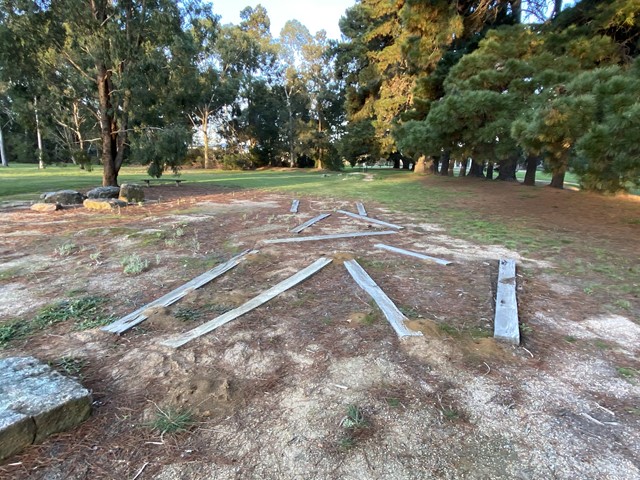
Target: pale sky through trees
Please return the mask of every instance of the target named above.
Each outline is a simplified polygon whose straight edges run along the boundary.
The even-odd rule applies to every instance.
[[[281,29],[288,20],[296,19],[306,26],[313,35],[320,29],[326,30],[328,38],[340,39],[340,32],[338,24],[340,17],[344,15],[345,10],[355,4],[355,0],[301,0],[293,1],[271,0],[213,0],[213,6],[214,12],[222,17],[220,21],[224,24],[229,23],[237,24],[240,20],[238,13],[247,6],[254,7],[260,3],[267,10],[271,23],[271,32],[274,37],[278,37]]]

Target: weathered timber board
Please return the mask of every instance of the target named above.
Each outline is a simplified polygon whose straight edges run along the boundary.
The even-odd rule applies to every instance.
[[[180,347],[192,340],[206,334],[227,323],[256,308],[296,285],[328,265],[333,260],[326,258],[319,258],[315,262],[283,281],[250,300],[239,307],[223,314],[202,325],[199,326],[185,333],[161,342],[164,345],[176,348]]]
[[[120,334],[137,325],[144,321],[149,317],[144,313],[150,308],[160,306],[167,307],[178,301],[192,291],[203,286],[238,265],[244,256],[255,251],[245,250],[224,263],[208,271],[161,297],[129,314],[102,328],[103,331]]]
[[[317,216],[292,229],[290,231],[294,233],[299,233],[310,226],[330,216],[330,214],[329,213],[325,213]]]
[[[356,207],[358,211],[358,214],[362,216],[368,216],[366,210],[364,206],[361,202],[356,202]]]
[[[373,247],[380,249],[386,250],[392,252],[410,256],[421,259],[426,260],[437,263],[441,265],[449,265],[453,262],[433,257],[416,252],[403,249],[396,247],[391,246],[384,244],[377,244]]]
[[[399,232],[395,231],[371,231],[367,232],[357,232],[341,234],[335,234],[301,237],[264,240],[260,243],[267,244],[289,243],[311,241],[329,240],[347,238],[353,238],[370,236],[395,234]]]
[[[500,259],[497,287],[496,304],[494,323],[494,338],[518,345],[520,342],[520,338],[516,292],[516,264],[514,259]]]
[[[404,228],[404,227],[372,218],[352,213],[347,211],[341,210],[337,210],[337,212],[351,217],[360,220],[373,224],[379,225],[400,230]]]
[[[290,210],[291,213],[298,213],[299,204],[299,200],[295,199],[297,200],[293,200]]]
[[[355,260],[346,260],[344,265],[357,284],[371,296],[383,313],[399,337],[410,336],[422,336],[421,332],[412,331],[405,326],[404,322],[407,318],[395,305],[392,301],[367,273]]]

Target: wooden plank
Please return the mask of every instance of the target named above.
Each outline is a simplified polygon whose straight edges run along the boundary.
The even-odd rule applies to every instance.
[[[299,204],[299,200],[295,199],[296,200],[293,200],[290,210],[291,213],[298,213]]]
[[[405,227],[400,226],[390,223],[364,216],[356,214],[342,210],[337,210],[337,212],[351,217],[360,220],[370,223],[400,230]]]
[[[240,306],[215,318],[210,321],[191,330],[185,333],[161,342],[164,345],[177,348],[196,338],[208,333],[225,324],[256,308],[296,285],[328,265],[332,260],[324,257],[318,259],[312,264],[257,296]]]
[[[516,264],[514,259],[500,259],[497,287],[496,305],[494,321],[494,338],[514,344],[519,345],[520,341],[520,337],[516,293]]]
[[[238,265],[243,257],[250,253],[254,253],[257,251],[245,250],[224,263],[206,272],[150,303],[143,306],[131,313],[102,328],[103,331],[120,334],[137,325],[144,321],[149,317],[144,313],[150,308],[160,306],[165,307],[169,306],[178,301],[192,291],[203,286]]]
[[[357,284],[371,296],[383,313],[399,337],[410,336],[422,336],[422,332],[417,332],[409,329],[405,326],[404,322],[407,318],[395,305],[392,301],[358,263],[356,260],[348,260],[343,263],[350,274]]]
[[[369,236],[384,235],[394,234],[399,233],[396,231],[369,231],[365,232],[357,232],[341,234],[335,234],[301,237],[264,240],[260,243],[267,244],[290,243],[298,242],[315,241],[348,238],[353,238]]]
[[[368,216],[364,206],[361,202],[356,202],[356,207],[358,211],[358,214],[362,216]]]
[[[449,265],[453,263],[453,262],[426,255],[416,252],[395,247],[384,244],[377,244],[373,247],[380,249],[386,250],[392,252],[410,256],[421,259],[431,261],[437,263],[441,265]]]
[[[317,216],[292,229],[290,231],[294,233],[299,233],[308,227],[326,218],[331,215],[329,213],[325,213]]]

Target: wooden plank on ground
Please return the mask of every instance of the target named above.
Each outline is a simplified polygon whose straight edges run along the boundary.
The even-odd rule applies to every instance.
[[[426,255],[416,252],[399,248],[384,244],[377,244],[373,247],[380,249],[386,250],[392,252],[410,256],[421,259],[431,261],[437,263],[441,265],[449,265],[453,262]]]
[[[497,288],[496,305],[494,323],[494,338],[518,345],[520,342],[520,338],[516,292],[516,264],[514,259],[500,259]]]
[[[146,320],[148,316],[145,312],[150,308],[159,306],[166,307],[171,305],[185,296],[190,292],[208,283],[238,265],[244,256],[250,253],[254,253],[257,251],[245,250],[224,263],[206,272],[150,303],[143,306],[131,313],[102,328],[103,331],[120,334],[137,325]]]
[[[404,322],[407,318],[395,305],[392,301],[358,263],[356,260],[348,260],[343,263],[350,274],[357,284],[370,295],[384,314],[388,321],[394,329],[399,337],[410,336],[422,336],[422,332],[417,332],[409,329],[405,326]]]
[[[293,200],[290,210],[291,213],[298,213],[299,204],[299,200],[295,199],[296,200]]]
[[[286,238],[278,239],[262,240],[260,243],[267,244],[290,243],[312,241],[329,240],[347,238],[353,238],[370,236],[395,234],[399,232],[395,231],[368,231],[366,232],[358,232],[339,234],[333,234],[313,236]]]
[[[191,330],[185,333],[161,342],[164,345],[177,348],[196,338],[208,333],[225,324],[256,308],[296,285],[328,265],[332,260],[324,257],[318,259],[312,264],[301,270],[292,276],[274,286],[240,306],[215,318],[210,321]]]
[[[361,202],[356,202],[356,207],[358,211],[358,214],[362,216],[368,216],[364,206]]]
[[[295,233],[299,233],[308,227],[326,218],[331,215],[328,213],[323,213],[290,230],[291,232]]]
[[[341,210],[337,210],[337,212],[351,217],[357,219],[370,223],[400,230],[404,228],[404,227],[372,218],[352,213],[347,211]]]

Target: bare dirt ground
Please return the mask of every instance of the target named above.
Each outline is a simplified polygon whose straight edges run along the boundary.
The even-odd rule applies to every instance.
[[[119,318],[245,249],[259,249],[237,267],[168,308],[155,310],[147,322],[119,337],[94,329],[74,332],[65,322],[0,350],[0,356],[31,355],[50,361],[68,357],[82,361],[82,383],[94,392],[94,415],[79,428],[53,437],[0,464],[1,478],[68,479],[102,478],[177,479],[425,479],[625,479],[640,478],[640,388],[632,374],[639,371],[640,338],[638,284],[619,294],[624,308],[612,310],[609,290],[591,288],[602,278],[590,270],[571,278],[554,264],[558,258],[571,257],[574,243],[564,245],[552,255],[528,255],[497,246],[477,245],[451,237],[432,219],[366,204],[370,216],[408,227],[396,235],[293,244],[261,245],[261,239],[293,237],[288,230],[317,214],[340,208],[355,211],[351,201],[303,198],[298,215],[289,213],[291,198],[284,195],[193,186],[149,188],[148,197],[160,201],[108,215],[77,209],[42,215],[17,207],[0,211],[0,323],[33,316],[44,306],[63,299],[94,295],[110,298],[106,311]],[[499,217],[519,217],[528,227],[565,232],[568,237],[627,257],[630,268],[637,267],[640,204],[632,199],[614,199],[514,186],[486,186],[470,182],[462,186],[472,195],[482,189],[485,200],[480,206],[461,198],[460,207]],[[322,256],[334,259],[332,264],[301,284],[259,308],[175,351],[159,343],[239,305]],[[518,296],[523,338],[520,348],[494,342],[491,336],[498,260],[502,255],[518,259]],[[352,281],[341,262],[355,257],[410,320],[407,325],[425,336],[399,339],[367,295]],[[183,432],[163,435],[149,427],[159,412],[173,408],[191,411],[196,422]],[[303,231],[302,236],[379,229],[332,212],[331,217]],[[447,267],[373,249],[374,243],[386,243],[454,261]],[[150,262],[148,270],[134,277],[122,274],[121,257],[135,252]],[[344,422],[351,405],[365,417],[356,429]],[[68,255],[59,247],[72,244]]]

